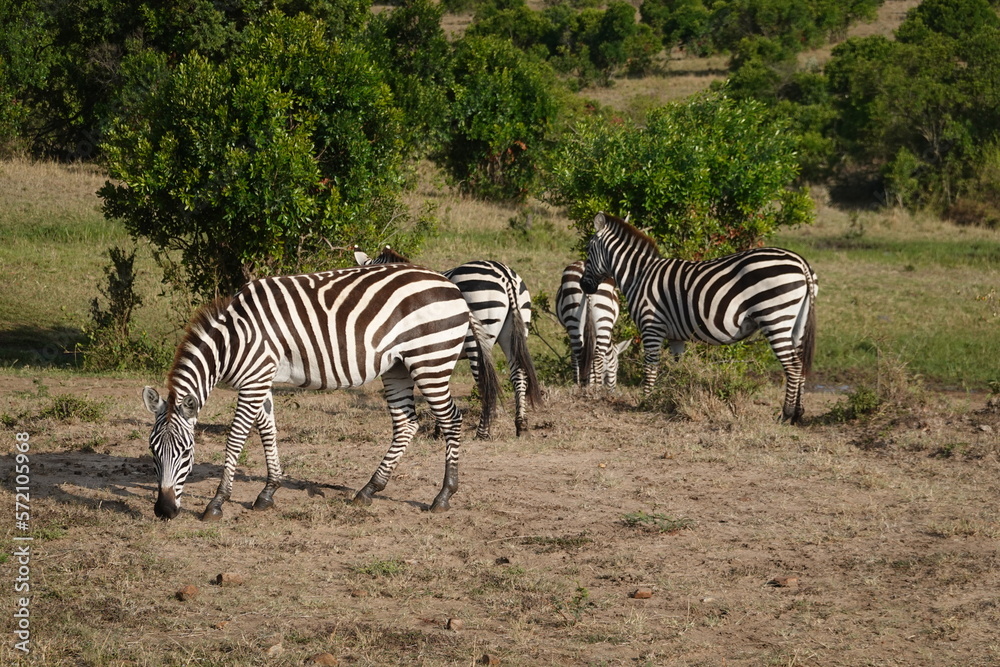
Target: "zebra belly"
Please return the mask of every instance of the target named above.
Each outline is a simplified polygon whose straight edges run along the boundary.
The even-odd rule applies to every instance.
[[[355,387],[370,383],[381,375],[377,368],[364,369],[362,373],[349,377],[345,377],[328,366],[323,373],[318,367],[311,368],[311,372],[307,373],[300,360],[296,363],[283,356],[279,361],[277,371],[273,379],[273,383],[290,385],[313,390],[336,389]],[[380,368],[391,366],[391,363],[387,365],[381,363]]]

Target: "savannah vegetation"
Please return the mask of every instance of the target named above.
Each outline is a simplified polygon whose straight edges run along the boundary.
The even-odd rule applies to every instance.
[[[323,651],[348,664],[666,664],[984,664],[996,663],[997,509],[1000,413],[1000,237],[997,230],[996,4],[961,0],[824,3],[771,1],[622,3],[412,2],[371,10],[366,2],[189,3],[185,12],[107,0],[46,4],[17,0],[0,5],[0,124],[6,156],[0,164],[0,349],[4,428],[32,433],[34,642],[27,665],[298,664]],[[263,456],[252,441],[242,455],[228,520],[208,528],[194,520],[217,486],[235,396],[220,389],[202,412],[186,512],[170,525],[152,521],[153,473],[139,388],[161,385],[180,328],[201,300],[255,275],[349,264],[354,242],[372,253],[385,241],[428,266],[444,269],[478,257],[502,260],[521,273],[536,300],[530,345],[547,391],[527,437],[517,441],[505,419],[494,442],[464,442],[461,486],[450,514],[434,518],[419,507],[439,476],[441,448],[425,422],[384,497],[365,510],[344,502],[384,452],[390,429],[377,387],[318,395],[283,389],[276,396],[279,444],[290,481],[270,514],[248,509],[263,480]],[[818,349],[802,428],[777,424],[781,372],[763,344],[700,350],[664,367],[656,393],[640,398],[638,358],[624,359],[618,395],[590,396],[573,389],[563,334],[546,311],[564,266],[578,257],[593,207],[606,208],[648,226],[665,251],[701,258],[765,240],[807,256],[820,278]],[[244,575],[243,587],[215,585],[222,571]],[[5,462],[0,502],[14,505]],[[183,603],[174,593],[188,583],[201,594]],[[469,396],[472,380],[462,371],[456,395]],[[5,641],[0,663],[21,659]]]

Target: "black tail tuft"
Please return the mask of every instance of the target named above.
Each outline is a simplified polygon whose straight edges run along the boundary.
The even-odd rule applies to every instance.
[[[584,324],[579,364],[580,372],[580,386],[589,386],[593,373],[593,368],[597,354],[597,348],[596,325],[593,307],[589,296],[584,296],[581,318]],[[602,378],[598,378],[598,382],[602,382]]]
[[[478,355],[478,387],[482,405],[481,428],[488,431],[495,416],[501,393],[501,384],[492,357],[492,347],[489,343],[482,325],[476,317],[470,312],[469,316],[471,329],[475,338]]]

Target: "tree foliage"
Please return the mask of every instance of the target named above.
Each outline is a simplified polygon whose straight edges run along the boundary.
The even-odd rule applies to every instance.
[[[377,242],[379,230],[398,212],[401,118],[380,73],[366,53],[353,43],[329,38],[324,22],[302,15],[292,19],[275,12],[245,29],[227,59],[219,63],[192,52],[173,65],[164,54],[149,50],[127,60],[123,68],[130,83],[104,147],[112,179],[101,191],[107,215],[121,218],[132,235],[146,238],[163,251],[178,250],[189,286],[201,294],[230,293],[256,275],[309,269],[326,243]]]
[[[797,170],[794,142],[760,102],[734,100],[722,94],[706,94],[682,103],[675,103],[650,112],[644,127],[624,119],[595,117],[580,125],[574,135],[560,146],[553,160],[549,188],[552,203],[566,206],[584,238],[589,235],[594,212],[600,210],[629,215],[648,229],[667,254],[692,259],[706,258],[754,246],[779,227],[810,221],[811,201],[803,191],[790,189]]]
[[[907,206],[932,205],[946,209],[970,190],[991,148],[1000,144],[1000,23],[996,13],[984,0],[929,0],[913,9],[899,29],[895,41],[879,37],[849,40],[835,49],[826,69],[832,99],[839,116],[838,139],[854,165],[874,173],[881,180],[887,201]]]
[[[487,4],[481,7],[468,31],[470,36],[494,36],[510,40],[518,48],[550,63],[560,73],[574,77],[579,87],[594,82],[608,83],[612,75],[624,71],[640,75],[650,69],[653,56],[661,49],[649,26],[636,23],[635,9],[629,4],[620,0],[612,0],[605,9],[587,8],[579,11],[565,2],[553,4],[540,11],[531,10],[523,0],[511,0],[501,4]]]
[[[640,8],[643,22],[649,25],[662,40],[666,49],[681,46],[699,55],[734,50],[743,39],[761,37],[779,42],[784,48],[793,52],[820,45],[823,41],[842,34],[852,21],[874,18],[875,12],[884,0],[847,0],[840,2],[823,0],[644,0]]]
[[[485,197],[510,200],[523,200],[530,191],[535,178],[537,161],[544,151],[544,143],[558,109],[557,86],[550,68],[544,63],[534,60],[513,46],[510,41],[491,36],[484,37],[466,36],[455,46],[455,79],[451,103],[451,128],[447,142],[437,160],[463,191]]]
[[[399,6],[373,16],[369,25],[368,49],[384,71],[397,105],[405,115],[405,144],[411,153],[419,156],[426,151],[439,149],[446,139],[450,111],[448,97],[453,81],[451,48],[441,26],[443,8],[429,0],[410,0]]]

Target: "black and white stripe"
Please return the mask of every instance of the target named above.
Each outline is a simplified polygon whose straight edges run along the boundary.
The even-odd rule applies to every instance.
[[[521,277],[507,265],[496,261],[472,261],[442,273],[459,288],[474,316],[480,320],[486,333],[488,345],[499,344],[507,360],[515,398],[515,421],[516,435],[520,436],[527,426],[527,409],[541,404],[542,398],[536,373],[527,345],[528,326],[531,320],[531,297]],[[375,259],[355,248],[355,261],[360,265],[410,262],[407,258],[386,246]],[[464,351],[469,360],[473,375],[477,378],[480,363],[476,343],[470,337]],[[481,423],[477,429],[477,437],[486,439],[490,437],[488,425]]]
[[[584,294],[580,283],[584,270],[584,261],[580,260],[569,265],[564,270],[556,296],[556,315],[569,336],[575,382],[580,385],[603,384],[610,389],[616,388],[619,356],[630,344],[628,340],[612,344],[612,332],[619,315],[620,307],[614,280],[608,276],[599,284],[594,294]],[[590,371],[581,373],[582,368]]]
[[[216,383],[223,382],[238,390],[237,408],[227,440],[225,465],[218,491],[201,518],[218,519],[230,494],[237,460],[252,427],[257,427],[264,445],[268,481],[254,503],[255,510],[269,508],[283,477],[277,453],[272,384],[283,383],[311,389],[357,387],[381,377],[393,426],[392,444],[368,483],[355,495],[355,502],[366,504],[384,487],[416,431],[417,419],[414,407],[414,386],[422,392],[446,439],[445,474],[442,488],[429,509],[446,510],[458,484],[457,471],[461,417],[451,397],[449,381],[471,330],[489,370],[478,375],[483,417],[488,426],[500,388],[482,326],[472,315],[459,289],[438,273],[404,264],[353,268],[298,276],[265,278],[248,283],[235,297],[203,308],[191,321],[169,374],[166,400],[148,386],[143,393],[144,404],[156,415],[150,441],[160,486],[154,512],[161,518],[173,518],[178,513],[183,486],[193,466],[194,428],[199,411]]]
[[[683,352],[685,341],[702,341],[713,344],[735,343],[760,329],[785,371],[786,387],[782,417],[794,423],[802,416],[802,386],[811,366],[815,337],[816,276],[803,258],[788,250],[776,248],[753,249],[702,263],[662,258],[653,240],[624,220],[601,213],[595,217],[595,233],[589,242],[582,285],[585,292],[594,293],[602,280],[611,275],[626,297],[631,316],[641,332],[645,356],[644,391],[650,392],[655,381],[662,345],[666,339],[675,356]]]

